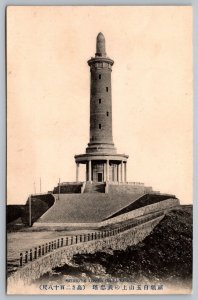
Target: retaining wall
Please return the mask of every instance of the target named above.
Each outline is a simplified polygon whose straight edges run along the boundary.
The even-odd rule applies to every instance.
[[[7,282],[10,289],[14,285],[21,283],[26,285],[39,278],[48,272],[51,272],[53,268],[67,264],[70,262],[75,254],[96,253],[94,252],[102,251],[104,252],[110,249],[115,250],[125,250],[129,246],[135,245],[142,241],[146,236],[148,236],[153,229],[162,219],[164,216],[162,213],[162,215],[142,224],[119,233],[113,236],[110,236],[96,240],[89,241],[82,243],[71,245],[57,249],[34,261],[29,263],[21,268],[8,278]]]
[[[145,187],[142,185],[132,185],[122,184],[116,185],[108,184],[108,193],[114,194],[121,193],[144,193],[145,191]]]

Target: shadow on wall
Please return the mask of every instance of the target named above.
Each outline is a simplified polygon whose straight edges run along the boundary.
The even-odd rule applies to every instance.
[[[25,205],[7,205],[6,210],[6,219],[7,229],[19,229],[25,226],[29,226],[29,199],[28,199]],[[39,218],[53,205],[55,200],[52,194],[47,194],[43,195],[37,195],[32,197],[31,202],[31,220],[32,224]]]
[[[166,200],[170,199],[170,195],[166,195],[160,194],[161,195],[155,194],[146,194],[139,199],[138,199],[128,206],[124,208],[116,213],[112,215],[108,218],[104,219],[106,220],[131,211],[134,210],[150,205]],[[172,200],[173,199],[178,199],[173,195],[171,195]]]

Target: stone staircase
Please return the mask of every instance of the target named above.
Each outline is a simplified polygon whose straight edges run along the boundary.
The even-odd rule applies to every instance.
[[[86,182],[85,189],[84,188],[84,193],[105,193],[105,184],[103,183]]]

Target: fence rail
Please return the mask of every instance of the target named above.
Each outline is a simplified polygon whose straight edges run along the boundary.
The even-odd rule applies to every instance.
[[[86,234],[82,234],[78,235],[62,237],[51,241],[51,242],[46,243],[30,249],[26,251],[20,253],[19,264],[20,267],[22,267],[29,262],[31,262],[55,250],[63,247],[91,241],[101,239],[108,237],[114,236],[120,233],[137,226],[147,222],[151,220],[164,215],[164,212],[157,212],[153,214],[138,220],[130,224],[124,225],[124,224],[119,227],[109,230],[98,231]]]

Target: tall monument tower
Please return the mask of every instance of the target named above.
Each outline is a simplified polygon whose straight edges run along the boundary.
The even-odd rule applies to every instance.
[[[112,130],[112,104],[111,81],[111,74],[114,61],[106,55],[105,39],[103,34],[100,32],[97,37],[96,42],[96,51],[95,56],[88,60],[88,64],[90,67],[91,80],[90,89],[90,134],[88,146],[86,149],[86,154],[75,155],[76,167],[76,181],[78,181],[78,176],[79,164],[86,164],[86,181],[93,182],[126,182],[127,164],[127,160],[128,156],[124,154],[117,154],[113,141]]]
[[[114,61],[106,56],[105,45],[105,39],[103,34],[99,33],[97,37],[96,44],[96,53],[94,58],[92,58],[87,62],[90,67],[91,80],[90,91],[90,141],[86,150],[86,153],[97,152],[115,153],[117,151],[114,147],[112,133],[112,106],[111,83],[111,76],[112,68]]]

